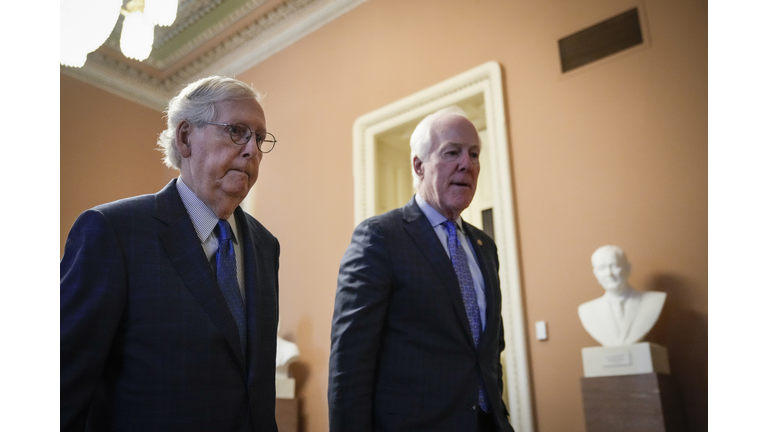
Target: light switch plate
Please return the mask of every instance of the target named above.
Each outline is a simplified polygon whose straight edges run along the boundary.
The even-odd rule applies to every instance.
[[[537,339],[542,341],[548,339],[547,330],[547,326],[545,321],[537,321],[535,324],[536,331],[536,335]]]

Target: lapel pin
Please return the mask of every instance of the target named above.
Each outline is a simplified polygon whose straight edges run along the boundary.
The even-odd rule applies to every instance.
[[[480,239],[477,239],[477,244],[481,246],[482,246],[483,243],[482,242]]]

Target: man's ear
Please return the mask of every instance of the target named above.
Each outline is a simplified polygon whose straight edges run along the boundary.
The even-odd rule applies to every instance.
[[[176,128],[175,144],[179,153],[182,158],[188,158],[191,154],[191,149],[189,140],[192,130],[192,126],[187,120],[183,120],[179,122]]]
[[[419,158],[418,156],[414,156],[412,161],[413,165],[414,172],[416,173],[419,178],[423,179],[424,175],[424,168],[423,163]]]

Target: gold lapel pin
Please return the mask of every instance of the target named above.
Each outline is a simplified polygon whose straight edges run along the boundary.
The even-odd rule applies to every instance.
[[[477,239],[477,244],[481,246],[482,246],[482,241],[479,239]]]

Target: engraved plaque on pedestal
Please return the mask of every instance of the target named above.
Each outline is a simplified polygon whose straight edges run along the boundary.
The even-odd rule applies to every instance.
[[[657,344],[645,342],[625,346],[607,347],[591,347],[582,349],[582,358],[585,377],[615,376],[654,373],[670,374],[669,362],[666,348]]]

